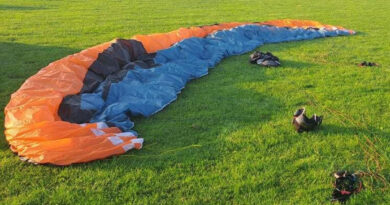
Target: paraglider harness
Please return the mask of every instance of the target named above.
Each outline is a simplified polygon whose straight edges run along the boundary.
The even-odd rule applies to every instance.
[[[259,51],[256,51],[250,55],[249,62],[252,64],[256,64],[267,67],[275,67],[280,66],[279,58],[273,55],[272,53],[268,52],[264,53]]]
[[[302,109],[299,109],[294,113],[292,123],[294,126],[297,132],[300,133],[306,131],[306,132],[314,130],[320,126],[322,122],[323,118],[322,116],[318,116],[315,114],[310,118],[308,118],[305,114],[306,111],[305,108],[300,108]]]
[[[380,65],[374,62],[370,62],[364,61],[360,63],[357,65],[361,67],[365,66],[370,67],[374,66],[378,66]]]
[[[332,195],[332,202],[339,201],[339,202],[344,203],[349,199],[352,194],[359,193],[363,187],[363,183],[362,182],[359,178],[357,174],[353,173],[353,174],[347,171],[339,171],[334,173],[334,176],[336,179],[335,183],[333,184],[334,188]]]

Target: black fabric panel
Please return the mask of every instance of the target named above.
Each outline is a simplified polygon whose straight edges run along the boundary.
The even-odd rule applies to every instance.
[[[58,113],[61,118],[63,121],[67,121],[73,123],[78,123],[78,124],[86,122],[90,120],[96,111],[94,110],[82,110],[81,107],[81,96],[79,95],[70,95],[65,97],[60,105]]]
[[[127,46],[120,43],[114,43],[104,52],[106,52],[113,56],[116,62],[118,63],[119,67],[123,67],[125,65],[129,62],[130,62],[130,58],[129,51]]]
[[[83,86],[80,92],[81,93],[88,93],[94,91],[99,85],[101,83],[104,81],[104,78],[100,75],[97,74],[91,70],[92,71],[88,71],[86,76],[85,77],[83,82]]]
[[[141,59],[142,56],[148,55],[148,54],[144,48],[141,42],[134,40],[129,40],[119,39],[117,42],[122,45],[127,47],[130,57],[130,61],[134,61],[140,59]]]
[[[104,78],[110,74],[120,69],[119,63],[115,57],[112,53],[114,52],[106,50],[104,52],[99,54],[98,58],[90,67],[87,73],[87,76],[89,71],[92,71],[97,74]]]
[[[86,93],[93,93],[101,84],[103,89],[103,98],[105,99],[108,94],[111,84],[121,81],[130,69],[134,69],[135,65],[146,69],[157,66],[154,62],[155,53],[148,54],[140,41],[130,40],[118,39],[116,42],[99,54],[97,58],[89,68],[83,81],[83,86],[79,94],[66,96],[61,103],[59,109],[58,113],[62,120],[74,123],[84,123],[89,122],[97,110],[81,110],[81,94]]]

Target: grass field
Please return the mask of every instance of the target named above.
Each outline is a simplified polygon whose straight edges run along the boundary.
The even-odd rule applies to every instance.
[[[0,106],[3,110],[12,94],[26,79],[51,62],[94,45],[111,40],[117,37],[129,38],[133,35],[169,31],[182,27],[234,21],[260,21],[286,18],[315,20],[356,30],[358,34],[354,36],[265,45],[258,49],[272,52],[281,59],[282,67],[276,69],[258,67],[247,63],[248,54],[225,59],[206,76],[189,83],[175,102],[153,117],[135,119],[136,129],[145,140],[144,149],[108,159],[65,167],[38,166],[22,162],[10,150],[3,134],[0,138],[0,204],[232,204],[328,204],[332,189],[332,171],[343,169],[375,173],[377,177],[364,176],[365,189],[350,200],[349,204],[390,204],[389,184],[390,176],[390,42],[390,0],[329,0],[325,1],[293,0],[260,2],[239,0],[229,1],[172,0],[168,1],[18,1],[0,1]],[[317,132],[297,134],[290,123],[293,112],[301,106],[307,107],[309,114],[316,113],[324,116],[323,127]],[[355,65],[363,59],[380,63],[381,67],[361,68]],[[3,125],[4,115],[2,111],[0,120]]]

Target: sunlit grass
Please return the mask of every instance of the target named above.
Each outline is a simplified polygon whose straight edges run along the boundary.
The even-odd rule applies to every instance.
[[[111,40],[117,37],[129,38],[133,35],[168,31],[183,27],[234,21],[259,21],[284,18],[309,19],[342,26],[359,32],[354,36],[320,39],[316,40],[266,45],[258,49],[272,52],[281,59],[282,68],[263,68],[248,64],[248,55],[236,56],[225,59],[206,76],[189,83],[175,102],[159,113],[149,118],[136,118],[135,128],[145,140],[144,149],[96,162],[65,167],[37,166],[22,162],[9,149],[3,134],[0,139],[0,203],[9,204],[105,204],[109,203],[152,204],[316,204],[329,203],[332,187],[331,171],[343,169],[376,173],[388,181],[390,177],[389,157],[390,149],[390,70],[389,66],[390,38],[389,1],[307,1],[270,1],[266,2],[248,1],[172,1],[0,1],[0,106],[4,108],[11,94],[19,88],[23,81],[51,62],[94,45]],[[351,200],[351,204],[385,204],[390,201],[389,190],[379,178],[364,177],[366,188]],[[290,123],[293,112],[304,105],[310,114],[316,113],[324,116],[323,127],[317,132],[297,134]],[[380,67],[362,68],[355,65],[364,60],[379,62]]]

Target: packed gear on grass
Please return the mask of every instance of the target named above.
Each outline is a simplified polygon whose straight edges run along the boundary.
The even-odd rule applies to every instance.
[[[379,66],[380,65],[374,62],[370,62],[364,61],[358,64],[358,65],[362,67],[366,66],[369,67],[375,66]]]
[[[297,132],[300,133],[304,131],[308,132],[316,129],[321,125],[323,118],[322,116],[318,116],[315,114],[310,118],[307,117],[305,113],[306,112],[305,108],[300,108],[302,109],[299,109],[294,113],[292,123],[294,126]]]
[[[256,51],[250,55],[249,63],[256,64],[267,67],[275,67],[280,66],[279,58],[273,55],[272,53],[268,52],[264,53],[259,51]]]
[[[322,24],[314,21],[290,20],[277,20],[258,23],[225,23],[213,25],[182,28],[172,32],[147,35],[137,35],[129,39],[118,39],[92,47],[51,63],[29,79],[14,93],[5,109],[5,135],[12,151],[30,163],[66,165],[91,161],[125,153],[129,150],[142,148],[143,141],[133,129],[134,125],[132,120],[134,116],[150,116],[161,110],[173,101],[189,81],[207,75],[210,68],[214,67],[224,58],[249,52],[264,44],[284,42],[354,34],[356,32],[340,27]]]
[[[334,189],[332,193],[332,201],[338,201],[342,203],[345,203],[350,197],[353,194],[359,193],[363,187],[363,184],[358,175],[354,173],[351,173],[347,171],[338,171],[333,174],[333,175],[336,179],[333,185],[334,185]]]

